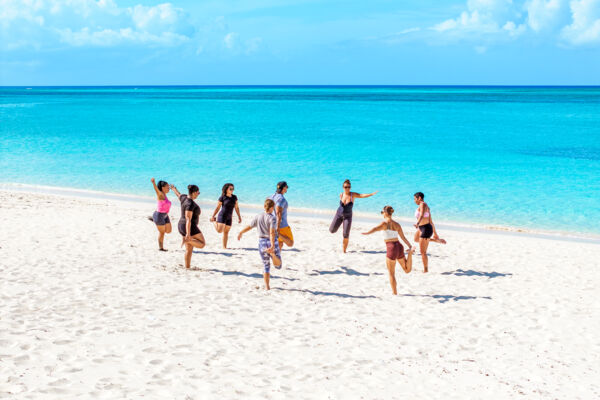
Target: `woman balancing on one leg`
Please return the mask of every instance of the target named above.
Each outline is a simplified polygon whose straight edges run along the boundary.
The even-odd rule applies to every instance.
[[[254,227],[257,227],[259,238],[258,248],[264,267],[264,272],[263,276],[266,290],[270,290],[270,261],[272,260],[276,268],[281,268],[282,263],[281,258],[280,246],[276,236],[277,223],[275,215],[273,214],[275,203],[272,199],[266,199],[264,205],[265,212],[254,217],[249,226],[244,227],[237,236],[240,241],[243,235]]]
[[[351,184],[349,180],[345,180],[343,185],[344,192],[340,194],[340,204],[329,229],[331,233],[335,233],[343,223],[343,252],[346,253],[352,221],[352,211],[354,203],[354,199],[359,198],[365,198],[370,197],[377,193],[377,191],[369,194],[362,194],[354,192],[351,192]]]
[[[238,222],[241,223],[242,221],[241,215],[239,210],[237,197],[233,194],[234,186],[232,183],[226,183],[222,189],[222,194],[218,201],[217,206],[210,221],[213,222],[218,233],[223,233],[222,244],[223,242],[223,248],[227,249],[228,235],[232,225],[233,214],[234,208],[238,217]],[[216,213],[219,212],[218,216],[215,218]]]
[[[159,251],[167,251],[163,246],[164,237],[165,233],[171,233],[172,228],[168,213],[170,212],[171,203],[166,194],[169,192],[169,186],[167,182],[160,180],[157,185],[154,178],[150,178],[157,196],[158,203],[157,205],[157,209],[153,214],[152,219],[156,226],[159,233],[158,238]]]
[[[194,247],[199,248],[203,248],[205,245],[205,240],[203,235],[198,226],[198,222],[201,211],[200,207],[194,201],[199,195],[199,188],[195,185],[188,185],[188,191],[189,195],[180,194],[176,187],[172,185],[171,187],[181,202],[181,217],[178,223],[178,229],[183,238],[182,245],[186,245],[185,260],[185,268],[190,269],[191,259]]]
[[[379,231],[383,231],[383,237],[386,244],[386,263],[389,275],[389,278],[394,296],[397,294],[397,285],[395,277],[395,266],[397,261],[400,265],[406,274],[412,271],[412,255],[414,251],[410,244],[409,240],[405,236],[399,223],[398,223],[391,218],[394,211],[391,206],[384,206],[382,213],[384,217],[384,221],[369,231],[362,234],[367,235]],[[405,259],[404,249],[398,239],[398,235],[408,245],[408,253]]]
[[[446,241],[438,236],[435,226],[432,220],[431,211],[428,205],[424,201],[424,195],[421,191],[414,194],[414,201],[419,206],[415,213],[417,221],[414,225],[418,230],[415,232],[414,241],[420,244],[420,250],[424,268],[424,273],[428,273],[428,260],[427,251],[430,240],[442,244],[446,244]]]

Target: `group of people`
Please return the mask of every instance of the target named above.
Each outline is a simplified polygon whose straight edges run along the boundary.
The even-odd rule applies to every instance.
[[[282,267],[281,249],[284,244],[289,247],[294,246],[294,237],[287,219],[288,202],[285,198],[288,188],[286,181],[282,181],[277,184],[275,193],[267,198],[264,203],[264,212],[254,217],[249,224],[238,233],[238,240],[251,229],[256,228],[259,236],[258,249],[264,268],[263,276],[266,289],[270,289],[270,273],[271,261],[276,268]],[[157,184],[153,177],[152,182],[158,201],[156,210],[151,218],[156,225],[158,232],[158,245],[160,251],[167,251],[164,247],[164,235],[172,231],[169,214],[171,203],[167,196],[170,190],[174,192],[181,204],[181,217],[178,223],[178,230],[182,237],[182,246],[185,246],[185,267],[190,268],[193,249],[206,247],[205,239],[198,225],[201,209],[195,201],[200,193],[197,185],[188,185],[188,194],[183,194],[173,185],[161,180]],[[400,224],[392,219],[394,208],[386,205],[381,212],[384,218],[381,223],[362,235],[368,235],[381,230],[386,247],[386,264],[393,293],[397,294],[395,271],[396,262],[400,265],[406,274],[412,271],[412,256],[416,249],[405,236]],[[430,208],[424,200],[425,195],[421,192],[416,192],[413,199],[417,205],[414,241],[419,245],[424,268],[424,272],[428,272],[428,261],[427,250],[430,242],[447,243],[437,235]],[[227,248],[229,234],[232,225],[234,210],[238,218],[238,223],[242,222],[237,196],[233,194],[235,188],[232,183],[226,183],[223,188],[216,207],[210,219],[216,231],[221,234],[223,248]],[[336,233],[343,225],[343,236],[342,247],[344,254],[347,250],[352,222],[354,199],[371,197],[378,192],[364,194],[352,192],[350,180],[343,182],[343,191],[340,195],[340,203],[329,229],[331,233]],[[399,237],[407,246],[406,253],[400,241]]]

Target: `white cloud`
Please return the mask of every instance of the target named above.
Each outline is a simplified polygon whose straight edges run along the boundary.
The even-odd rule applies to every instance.
[[[0,28],[3,39],[0,48],[6,50],[29,46],[37,49],[56,45],[56,41],[72,46],[110,46],[122,44],[157,46],[172,46],[188,41],[194,33],[194,28],[188,21],[185,12],[169,3],[164,3],[153,6],[136,5],[131,7],[120,7],[112,0],[0,0]]]
[[[462,11],[458,17],[445,20],[431,27],[430,31],[436,32],[439,38],[449,41],[466,41],[487,44],[497,41],[514,40],[527,34],[531,37],[574,45],[600,44],[600,0],[528,0],[524,1],[512,0],[467,0],[466,5],[466,10]]]
[[[223,41],[225,45],[228,49],[233,49],[236,44],[238,36],[238,34],[234,32],[229,32],[231,33],[226,34],[223,40]]]
[[[574,0],[570,2],[572,18],[572,23],[561,30],[561,37],[567,42],[574,45],[579,45],[600,44],[600,0]]]

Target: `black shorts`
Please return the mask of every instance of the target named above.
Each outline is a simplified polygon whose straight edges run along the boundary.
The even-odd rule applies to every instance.
[[[178,225],[178,229],[180,234],[185,237],[186,235],[186,220],[184,219],[180,219]],[[192,223],[190,229],[190,236],[193,236],[197,234],[202,233],[201,232],[197,225],[196,225]]]
[[[232,226],[232,214],[226,215],[221,210],[217,216],[216,222],[217,221],[218,223],[222,223],[228,226]]]
[[[423,225],[419,226],[420,233],[420,237],[423,238],[428,239],[432,237],[433,233],[433,228],[431,224],[430,223]]]
[[[161,213],[157,211],[156,210],[153,214],[153,219],[154,223],[158,226],[163,226],[171,222],[169,218],[168,213]]]

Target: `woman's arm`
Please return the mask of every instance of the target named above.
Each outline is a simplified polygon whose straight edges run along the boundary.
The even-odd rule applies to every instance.
[[[397,230],[398,234],[403,241],[407,244],[409,250],[411,248],[411,244],[405,236],[402,229],[401,225],[398,222],[397,225]]]
[[[174,193],[176,194],[177,198],[180,198],[181,194],[180,193],[175,186],[176,185],[171,184],[170,186]]]
[[[219,201],[215,209],[211,218],[210,219],[211,222],[215,221],[215,217],[217,214],[222,205],[222,203],[223,202]]]
[[[374,233],[374,232],[382,230],[386,225],[385,221],[384,223],[383,221],[382,223],[373,228],[370,231],[361,233],[364,235],[368,235]]]
[[[186,210],[185,212],[186,222],[186,239],[189,239],[191,230],[191,220],[193,215],[193,211]]]
[[[424,218],[424,203],[422,202],[419,206],[419,217],[416,223],[416,224],[413,225],[418,228],[422,219]],[[431,216],[431,213],[430,214]]]
[[[240,212],[238,204],[238,201],[236,201],[235,206],[235,210],[238,216],[239,222],[240,223],[242,222],[242,218]]]
[[[151,178],[151,181],[152,183],[157,196],[158,200],[164,200],[164,193],[161,192],[158,188],[155,182],[155,178]]]
[[[242,240],[241,239],[243,235],[243,234],[251,230],[252,228],[252,226],[248,225],[241,230],[238,235],[238,240]]]
[[[364,194],[353,192],[351,194],[353,198],[367,198],[372,196],[376,194],[379,191],[375,191],[375,192],[368,194]]]

